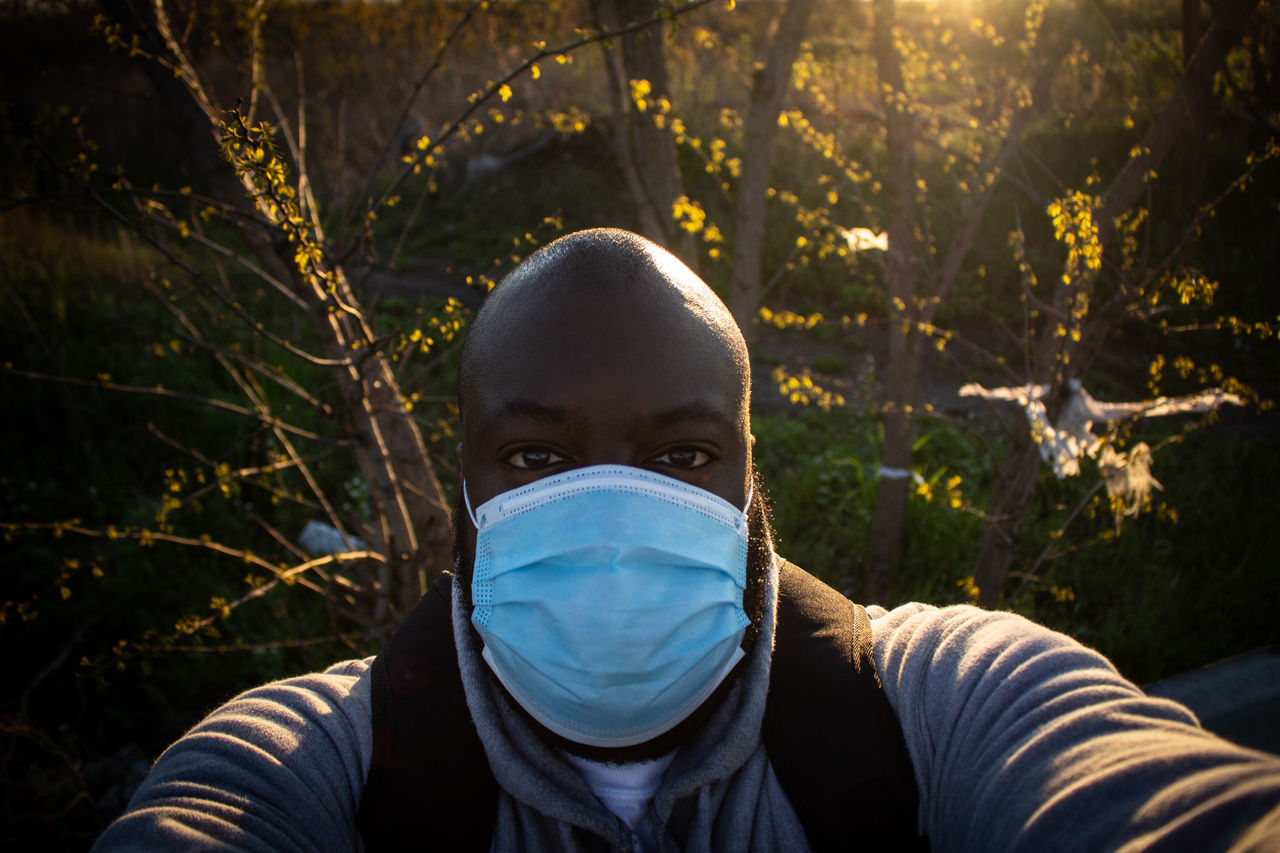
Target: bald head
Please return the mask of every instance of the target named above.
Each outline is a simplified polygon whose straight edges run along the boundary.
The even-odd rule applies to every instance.
[[[463,348],[459,388],[462,417],[462,465],[473,506],[507,489],[568,468],[600,464],[621,464],[660,470],[743,505],[750,459],[749,365],[745,343],[728,310],[708,286],[673,255],[639,236],[620,230],[598,229],[567,235],[530,256],[496,286],[474,321]]]
[[[746,344],[732,316],[717,295],[679,259],[661,247],[633,233],[616,229],[591,229],[564,236],[529,256],[495,287],[473,321],[464,344],[459,372],[460,405],[466,413],[468,392],[492,369],[503,369],[492,364],[495,343],[564,315],[575,306],[591,308],[580,312],[587,326],[627,326],[629,332],[648,335],[657,347],[677,334],[697,339],[703,357],[714,360],[729,359],[743,394],[749,394],[750,370]],[[643,329],[641,322],[656,321],[660,327]],[[647,309],[637,315],[630,310],[639,304]],[[568,329],[576,337],[590,328]]]

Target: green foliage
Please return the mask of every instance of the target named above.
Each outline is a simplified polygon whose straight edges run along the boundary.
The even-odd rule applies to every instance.
[[[2,294],[0,359],[7,365],[86,382],[80,386],[0,373],[0,394],[22,402],[20,417],[10,418],[0,456],[0,504],[7,509],[0,569],[7,581],[0,607],[0,642],[12,651],[13,678],[4,696],[6,718],[20,707],[33,726],[9,732],[12,751],[4,769],[6,789],[41,799],[10,804],[33,814],[67,812],[67,824],[91,835],[98,824],[85,797],[83,775],[67,776],[65,765],[111,754],[132,743],[152,757],[201,710],[227,698],[228,685],[267,680],[318,666],[345,652],[333,636],[322,599],[274,594],[233,622],[218,621],[191,637],[173,627],[188,617],[204,617],[212,601],[236,599],[255,570],[242,561],[196,549],[126,537],[126,530],[164,530],[194,539],[211,532],[264,554],[276,546],[251,517],[272,514],[271,495],[247,483],[223,493],[213,485],[213,465],[202,465],[175,443],[225,449],[221,464],[242,465],[268,453],[251,420],[200,405],[111,390],[113,384],[214,393],[219,371],[206,354],[175,338],[160,306],[139,288],[156,259],[120,233],[68,228],[10,212],[6,217],[0,260],[10,272]],[[51,743],[39,727],[49,720],[75,733]],[[327,635],[327,645],[280,646],[280,638],[309,638]],[[10,524],[16,521],[66,523],[66,533]],[[275,516],[278,526],[295,532],[301,524]],[[69,528],[107,531],[103,536],[80,536]],[[181,504],[159,522],[167,498]],[[245,648],[219,657],[200,649]]]
[[[876,417],[869,413],[839,407],[827,413],[808,408],[783,414],[757,414],[752,421],[756,439],[755,460],[770,496],[779,553],[858,599],[861,594],[878,474],[880,433]],[[968,573],[968,564],[956,556],[973,550],[982,529],[978,519],[960,509],[980,501],[991,474],[982,444],[947,422],[933,422],[921,440],[915,471],[919,478],[911,499],[906,536],[910,544],[898,587],[888,603],[911,600],[943,603],[967,600],[960,583]]]
[[[845,360],[834,356],[821,356],[814,359],[813,364],[814,370],[823,373],[838,375],[845,374],[848,370]]]
[[[1163,487],[1164,510],[1126,519],[1119,535],[1105,503],[1072,527],[1069,540],[1081,546],[1043,565],[1038,578],[1015,599],[1018,609],[1107,653],[1127,676],[1143,684],[1277,641],[1275,618],[1270,605],[1280,594],[1280,577],[1273,562],[1280,540],[1276,525],[1259,521],[1274,504],[1274,484],[1280,473],[1280,456],[1274,417],[1259,421],[1235,415],[1217,428],[1197,431],[1156,455],[1156,473]],[[1046,590],[1051,584],[1074,591],[1072,600],[1058,600]]]
[[[1016,610],[1101,650],[1131,679],[1146,684],[1277,640],[1270,606],[1280,595],[1280,578],[1271,559],[1280,546],[1275,525],[1256,523],[1258,512],[1274,503],[1270,496],[1280,468],[1274,417],[1260,424],[1238,416],[1220,429],[1198,430],[1156,454],[1156,472],[1164,488],[1154,509],[1117,526],[1103,495],[1089,498],[1090,477],[1046,481],[1033,520],[1024,532],[1024,565],[1036,564],[1036,573],[1019,575],[1012,604]],[[874,503],[879,440],[874,416],[839,408],[828,413],[808,410],[754,416],[755,457],[772,503],[779,553],[858,598]],[[925,421],[915,457],[921,480],[909,502],[904,563],[888,605],[913,600],[938,604],[967,602],[971,561],[983,526],[970,510],[983,504],[994,482],[987,447],[971,433],[941,421]],[[1083,501],[1086,510],[1074,518],[1069,512]],[[961,480],[949,491],[946,484],[955,476]]]

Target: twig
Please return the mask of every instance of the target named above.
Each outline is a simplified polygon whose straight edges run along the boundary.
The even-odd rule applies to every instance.
[[[635,22],[613,30],[585,35],[578,39],[555,48],[542,48],[528,57],[503,77],[489,84],[482,92],[471,98],[468,107],[443,130],[438,138],[433,140],[407,163],[378,199],[367,208],[366,215],[378,212],[399,189],[408,176],[430,156],[436,152],[485,104],[499,93],[501,89],[524,74],[538,62],[549,57],[566,54],[585,46],[641,30],[660,23],[664,20],[685,14],[707,4],[713,0],[691,0],[668,11],[661,17]],[[339,264],[356,250],[359,241],[353,240],[345,250],[339,254]]]
[[[1104,485],[1104,481],[1098,480],[1094,485],[1077,504],[1058,528],[1058,533],[1062,534],[1070,524],[1089,503],[1092,499]],[[1047,559],[1057,542],[1057,538],[1051,538],[1024,577],[1014,594],[1014,598],[1020,595],[1030,577],[1035,575],[1041,564]]]
[[[295,558],[306,561],[308,555],[281,533],[277,528],[255,513],[249,511],[248,516],[256,522],[274,539],[283,547],[292,553]],[[329,576],[318,569],[314,570],[327,582],[331,581]]]
[[[184,506],[202,497],[230,480],[246,483],[263,490],[274,497],[311,509],[320,509],[319,505],[305,500],[283,489],[255,482],[251,479],[257,475],[275,473],[295,467],[296,463],[291,459],[285,459],[268,465],[240,468],[229,471],[226,477],[219,477],[213,481],[185,495],[180,505]],[[161,441],[179,451],[190,455],[202,464],[216,471],[218,464],[195,449],[187,447],[166,435],[152,424],[148,423],[148,430]],[[334,451],[330,449],[322,453],[315,454],[310,457],[311,461],[328,457]]]
[[[349,549],[353,548],[353,539],[346,531],[338,514],[331,504],[312,473],[284,431],[273,427],[277,439],[295,465],[320,505],[342,537],[345,546]],[[251,377],[235,369],[227,358],[215,356],[224,369],[254,406],[255,410],[264,415],[270,411],[263,390],[254,383]]]
[[[365,635],[344,633],[328,636],[247,644],[224,644],[213,646],[189,645],[139,646],[138,650],[142,652],[183,652],[220,654],[246,651],[257,652],[288,648],[299,648],[338,642],[351,646],[358,640],[363,639]]]
[[[430,79],[441,66],[446,53],[477,11],[486,6],[486,0],[473,0],[446,38],[441,43],[432,62],[415,83],[413,88],[405,100],[400,113],[387,136],[378,155],[371,163],[369,171],[358,197],[368,198],[372,196],[373,186],[378,170],[387,157],[414,103]],[[344,232],[351,226],[350,211],[342,221],[340,232]],[[351,212],[356,208],[352,205]]]
[[[339,446],[347,446],[349,441],[330,439],[284,422],[272,416],[263,414],[238,405],[210,397],[174,391],[161,386],[151,387],[125,385],[106,379],[87,379],[54,375],[16,368],[6,364],[0,368],[0,372],[26,378],[122,392],[148,395],[199,403],[223,410],[253,418],[266,425],[303,438]]]
[[[75,629],[54,658],[34,676],[24,689],[20,699],[18,721],[24,724],[27,720],[30,698],[32,694],[44,680],[63,664],[69,656],[73,647],[88,629],[107,611],[104,607],[94,613]]]
[[[328,418],[334,416],[332,407],[316,398],[289,376],[273,369],[259,360],[251,359],[243,353],[213,344],[188,330],[185,334],[180,332],[176,335],[191,344],[216,355],[235,360],[245,367],[263,375],[302,400]]]

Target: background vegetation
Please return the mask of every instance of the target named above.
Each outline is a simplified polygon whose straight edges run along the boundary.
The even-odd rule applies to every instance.
[[[129,785],[166,743],[238,689],[376,651],[405,604],[449,554],[438,533],[405,546],[395,514],[431,487],[415,475],[383,483],[367,439],[398,417],[421,438],[423,476],[438,480],[439,495],[402,514],[435,525],[456,495],[454,381],[459,331],[489,285],[535,246],[576,228],[615,224],[663,239],[738,307],[745,172],[764,157],[763,230],[747,322],[753,343],[758,461],[772,495],[780,552],[858,598],[958,603],[984,595],[1098,647],[1141,683],[1279,640],[1272,604],[1280,599],[1275,484],[1280,478],[1280,432],[1268,402],[1277,394],[1277,189],[1276,5],[1260,3],[1209,76],[1209,98],[1156,167],[1142,153],[1192,67],[1186,42],[1226,14],[1227,4],[1128,2],[716,3],[227,2],[168,6],[174,43],[158,42],[148,3],[7,3],[0,28],[0,394],[9,399],[0,469],[0,634],[12,672],[0,703],[6,844],[55,837],[80,848],[122,807]],[[1159,489],[1144,497],[1109,492],[1093,458],[1066,479],[1040,465],[1008,543],[1007,577],[979,589],[974,573],[984,536],[1008,519],[992,509],[1029,434],[1020,408],[956,395],[962,384],[1017,385],[1039,380],[1031,364],[1066,314],[1061,338],[1083,347],[1042,359],[1048,381],[1077,377],[1101,401],[1137,400],[1224,386],[1244,402],[1212,414],[1094,425],[1111,449],[1150,445]],[[886,430],[896,430],[909,410],[903,524],[888,574],[873,582]],[[1146,173],[1116,242],[1097,246],[1097,269],[1081,256],[1106,198],[1134,162]],[[296,541],[309,520],[341,526],[350,559],[305,552]],[[666,145],[678,196],[646,208],[643,197]],[[906,221],[891,250],[856,248],[851,229],[878,235]],[[894,336],[919,352],[918,376],[903,385]],[[1049,206],[1075,192],[1094,198],[1056,226]],[[630,38],[658,44],[660,64],[637,76],[645,57]],[[777,136],[763,148],[748,132],[762,114]],[[203,113],[183,82],[194,75],[215,111]],[[898,84],[886,78],[885,43],[900,62]],[[941,259],[968,238],[951,280]],[[891,145],[899,106],[911,134]],[[393,398],[359,414],[378,386]],[[623,34],[657,12],[666,24]],[[790,53],[782,34],[803,24]],[[909,147],[911,172],[891,161]]]

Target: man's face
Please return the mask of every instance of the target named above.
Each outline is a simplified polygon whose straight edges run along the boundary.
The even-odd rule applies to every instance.
[[[462,468],[472,509],[499,494],[545,476],[588,465],[619,464],[649,469],[701,487],[742,508],[746,500],[751,443],[742,379],[723,344],[681,306],[668,300],[606,289],[582,292],[581,298],[530,300],[499,333],[488,334],[464,390]],[[467,545],[474,547],[474,530],[470,532]]]
[[[564,281],[540,282],[534,287],[506,291],[472,331],[462,391],[462,472],[472,510],[498,495],[544,477],[587,465],[618,464],[654,470],[711,492],[738,507],[745,505],[751,469],[748,390],[743,366],[733,356],[742,346],[725,338],[723,307],[699,304],[701,288],[626,287],[581,280],[566,288]],[[575,753],[604,760],[644,760],[663,755],[685,740],[717,706],[733,681],[732,677],[678,726],[647,743],[625,748],[590,748],[544,731],[550,742]],[[751,621],[743,647],[751,648],[762,612],[764,567],[772,559],[762,494],[757,492],[752,515],[744,607]],[[463,579],[470,577],[477,535],[465,512],[454,512],[456,541]]]

